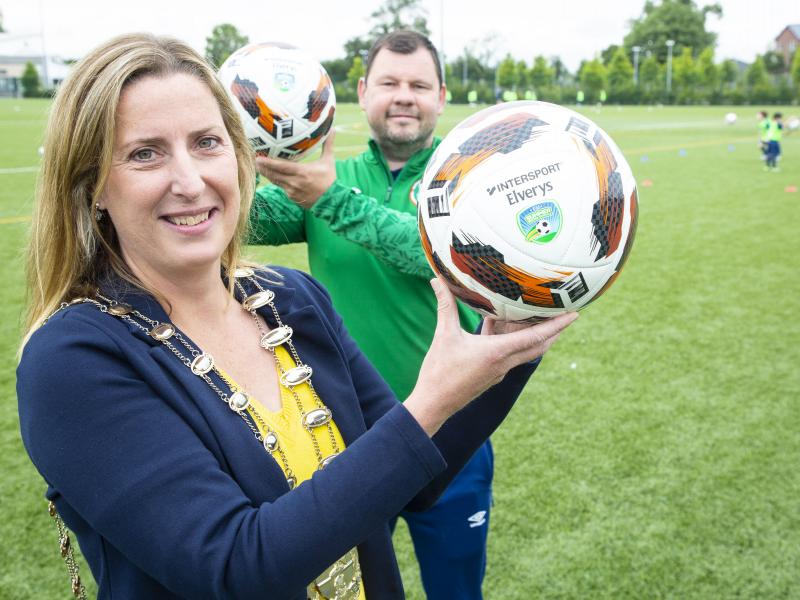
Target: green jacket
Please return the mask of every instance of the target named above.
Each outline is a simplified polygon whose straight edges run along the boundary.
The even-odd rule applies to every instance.
[[[421,363],[432,339],[436,323],[437,303],[429,282],[433,275],[422,250],[416,220],[417,209],[414,194],[431,154],[441,141],[437,137],[431,147],[414,153],[394,181],[380,148],[371,139],[368,149],[361,155],[336,162],[337,180],[309,210],[301,209],[289,199],[281,188],[271,184],[257,189],[252,211],[252,243],[274,245],[307,241],[310,272],[325,285],[351,334],[399,398],[403,401],[413,389]],[[462,327],[473,332],[479,320],[478,314],[459,304]]]

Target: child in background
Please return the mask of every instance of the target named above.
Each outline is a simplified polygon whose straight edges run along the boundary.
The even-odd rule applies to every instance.
[[[783,128],[782,119],[782,113],[776,112],[771,120],[767,138],[766,163],[765,170],[769,170],[773,172],[778,172],[777,161],[780,154],[780,142],[782,138],[782,132]]]

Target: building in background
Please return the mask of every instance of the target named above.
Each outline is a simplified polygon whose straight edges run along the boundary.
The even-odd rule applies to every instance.
[[[28,62],[33,63],[40,75],[41,87],[45,89],[52,89],[62,82],[71,68],[61,57],[51,56],[44,57],[40,55],[7,55],[0,53],[0,97],[22,97],[22,88],[20,80]]]
[[[28,62],[32,63],[37,69],[40,79],[40,87],[44,90],[52,89],[64,80],[70,69],[69,63],[59,56],[47,53],[40,33],[22,33],[5,30],[0,32],[0,97],[20,97],[23,91],[20,80]]]
[[[787,25],[775,39],[775,51],[783,56],[784,62],[787,67],[791,64],[794,54],[800,46],[800,24]]]

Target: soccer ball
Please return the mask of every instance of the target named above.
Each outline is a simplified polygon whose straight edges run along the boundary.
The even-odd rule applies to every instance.
[[[728,125],[732,125],[736,123],[737,119],[737,117],[736,113],[730,112],[725,115],[725,121]]]
[[[324,68],[312,57],[301,49],[282,43],[267,42],[249,44],[233,53],[221,66],[218,74],[234,103],[240,116],[248,139],[257,153],[268,156],[298,160],[326,138],[333,123],[335,108],[335,96],[332,82]]]
[[[423,248],[434,271],[445,279],[454,295],[486,316],[504,320],[536,322],[564,312],[581,309],[605,292],[614,283],[630,252],[637,224],[638,198],[632,171],[614,142],[588,118],[565,108],[544,102],[522,101],[500,104],[481,111],[457,125],[439,145],[428,164],[421,183],[418,222]]]
[[[790,131],[794,131],[799,129],[800,127],[800,118],[796,117],[792,117],[787,121],[787,126]]]

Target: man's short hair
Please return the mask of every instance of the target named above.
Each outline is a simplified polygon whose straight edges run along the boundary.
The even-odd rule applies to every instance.
[[[775,112],[773,116],[773,119],[781,119],[782,117],[782,113],[778,112]]]
[[[365,79],[368,78],[374,60],[379,51],[385,48],[390,51],[401,54],[411,54],[415,52],[420,48],[425,48],[432,57],[440,87],[443,83],[442,70],[437,49],[431,41],[425,36],[413,30],[397,30],[385,34],[378,38],[373,44],[369,51],[366,64]]]

